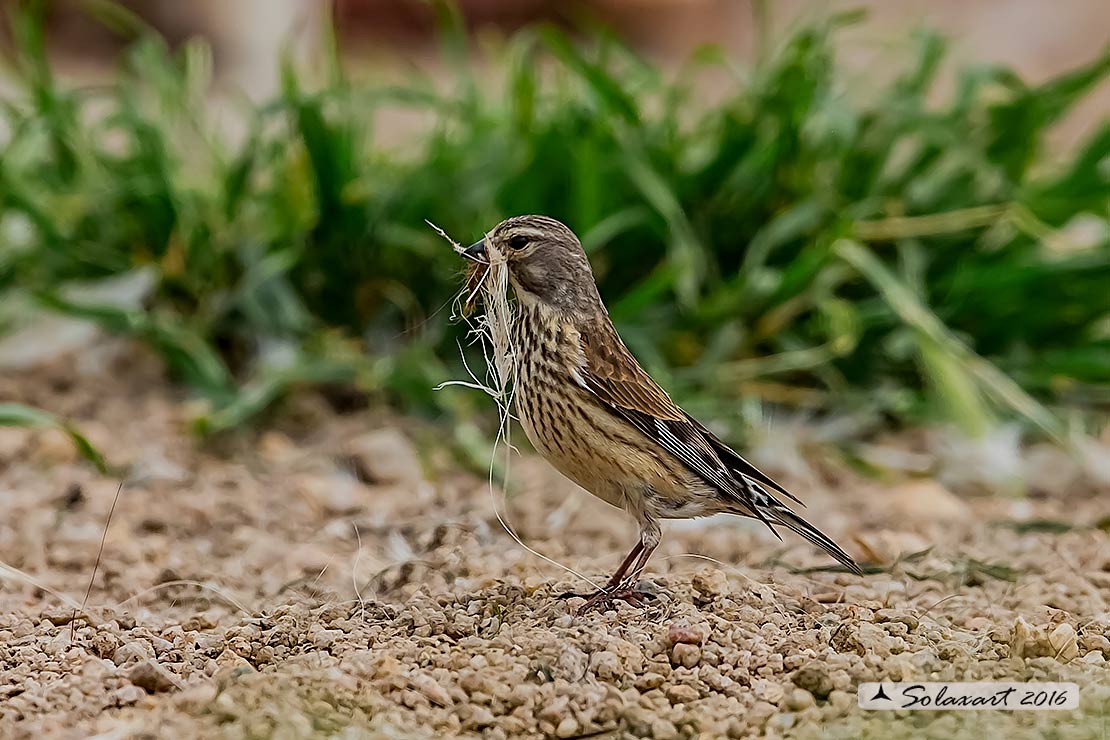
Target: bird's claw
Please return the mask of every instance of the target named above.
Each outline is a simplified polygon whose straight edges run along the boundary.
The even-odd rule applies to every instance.
[[[639,589],[636,583],[623,582],[614,586],[601,588],[591,593],[566,592],[558,596],[562,599],[581,598],[586,602],[576,611],[580,614],[593,610],[604,611],[618,601],[623,601],[631,606],[638,608],[646,608],[659,598],[653,593]]]

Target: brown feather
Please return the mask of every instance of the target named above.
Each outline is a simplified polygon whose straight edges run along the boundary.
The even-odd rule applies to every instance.
[[[586,361],[585,372],[595,380],[591,387],[602,400],[611,405],[645,414],[658,419],[673,421],[685,421],[684,413],[641,367],[624,344],[606,315],[590,323],[589,327],[580,329],[581,340]]]

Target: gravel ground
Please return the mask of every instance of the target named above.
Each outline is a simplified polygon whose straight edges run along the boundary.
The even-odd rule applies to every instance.
[[[753,451],[808,501],[808,515],[874,570],[865,578],[819,569],[829,563],[795,537],[780,543],[752,523],[726,518],[672,525],[648,571],[660,596],[656,607],[577,616],[578,601],[555,596],[587,584],[516,545],[494,515],[494,499],[482,477],[462,471],[434,426],[366,413],[340,415],[315,395],[297,399],[265,431],[198,443],[187,430],[190,407],[165,379],[157,362],[124,343],[106,342],[74,359],[31,373],[0,376],[0,399],[33,403],[75,418],[115,464],[131,466],[131,482],[121,495],[87,607],[76,619],[118,482],[97,477],[54,432],[0,429],[0,738],[491,737],[1009,737],[1107,738],[1110,734],[1110,541],[1106,482],[1095,483],[1108,445],[1091,442],[1088,466],[1047,446],[1025,450],[1018,460],[1030,484],[1026,497],[983,495],[970,483],[892,473],[864,479],[828,447],[800,445],[802,456]],[[600,581],[634,541],[634,527],[622,515],[567,484],[539,460],[525,456],[513,463],[511,495],[497,507],[529,546]],[[1081,684],[1082,709],[1069,712],[863,712],[855,706],[855,685],[863,680],[1065,680]],[[858,456],[930,465],[929,434],[883,439]]]

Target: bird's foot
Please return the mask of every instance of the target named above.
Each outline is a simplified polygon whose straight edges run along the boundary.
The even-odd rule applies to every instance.
[[[589,593],[568,592],[560,594],[559,598],[565,599],[574,598],[582,598],[586,602],[576,611],[580,614],[593,610],[604,611],[613,606],[616,601],[623,601],[631,606],[638,608],[646,608],[658,600],[657,595],[649,590],[641,588],[639,583],[622,582],[614,586],[608,586]]]

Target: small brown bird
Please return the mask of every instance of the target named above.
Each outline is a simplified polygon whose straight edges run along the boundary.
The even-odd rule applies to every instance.
[[[648,598],[636,588],[647,561],[661,540],[660,519],[697,518],[725,512],[759,519],[775,532],[773,524],[793,530],[858,574],[854,560],[830,539],[791,510],[776,494],[802,503],[677,406],[641,367],[617,334],[599,294],[587,257],[577,236],[563,223],[543,215],[508,218],[462,254],[474,262],[488,264],[492,253],[503,257],[517,303],[508,331],[512,351],[511,372],[517,416],[535,449],[566,477],[599,498],[628,512],[640,526],[640,539],[601,591],[588,595],[587,607],[607,605],[617,598],[639,605]]]

